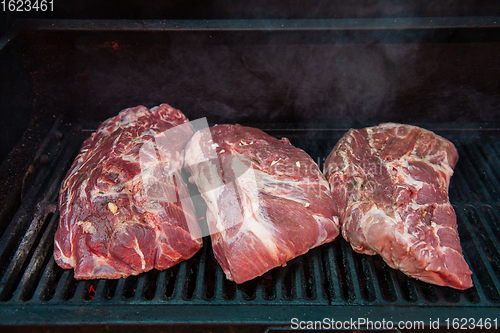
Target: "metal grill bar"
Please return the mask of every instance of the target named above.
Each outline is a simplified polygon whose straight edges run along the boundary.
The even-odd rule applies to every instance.
[[[14,293],[13,298],[18,301],[26,301],[30,299],[34,290],[38,283],[37,278],[39,278],[40,272],[44,264],[47,265],[47,258],[51,258],[53,247],[52,248],[53,239],[59,217],[57,212],[52,215],[44,233],[36,249],[28,266],[25,270],[16,292]]]
[[[479,285],[483,288],[483,293],[488,300],[495,302],[499,300],[498,287],[498,280],[492,276],[492,269],[483,251],[480,242],[470,224],[465,221],[462,212],[456,216],[459,224],[459,235],[467,235],[469,239],[472,239],[472,244],[465,244],[465,251],[470,254],[474,255],[475,259],[468,262],[473,272],[473,281],[476,286]],[[466,210],[470,208],[470,206],[466,206]]]
[[[34,185],[28,192],[24,201],[0,240],[0,261],[5,268],[1,269],[0,290],[0,299],[8,299],[12,294],[15,281],[21,272],[21,268],[32,253],[39,233],[43,229],[48,215],[53,213],[57,209],[55,204],[59,187],[63,177],[72,160],[76,146],[60,142],[54,143],[57,127],[54,125],[47,138],[40,148],[47,148],[52,140],[52,145],[46,153],[54,157],[48,168],[40,168],[40,172],[34,177]],[[36,156],[41,156],[43,151],[39,151]],[[29,225],[30,217],[34,214]],[[56,125],[60,122],[58,118]]]
[[[373,296],[375,300],[382,301],[383,299],[381,291],[381,287],[379,283],[379,281],[376,274],[376,269],[373,260],[363,257],[363,261],[367,267],[367,270],[369,270],[369,274],[371,278],[371,282],[373,283]]]
[[[103,21],[95,20],[47,20],[25,19],[16,21],[16,28],[20,30],[47,30],[51,31],[60,30],[66,31],[70,30],[129,31],[147,30],[154,31],[187,31],[191,30],[202,31],[242,31],[246,30],[253,31],[298,31],[305,30],[309,31],[380,30],[448,29],[459,28],[487,28],[500,27],[500,20],[496,16],[482,17],[428,17],[374,18],[320,19],[309,20],[305,19],[258,19],[246,20],[242,19],[206,20],[107,20]]]
[[[488,258],[496,277],[497,277],[497,282],[500,275],[500,244],[494,241],[495,237],[493,231],[489,225],[493,223],[486,216],[484,212],[485,209],[492,208],[484,205],[479,208],[481,209],[474,210],[474,214],[477,214],[477,219],[470,219],[479,230],[480,231],[476,234],[481,238],[481,242],[486,249],[486,253],[488,254]],[[497,286],[500,286],[498,283]]]
[[[499,280],[494,272],[493,264],[491,259],[487,257],[486,252],[491,253],[488,244],[483,241],[486,236],[482,234],[480,229],[477,227],[480,222],[478,222],[479,217],[476,210],[473,206],[466,205],[464,208],[465,214],[468,221],[466,225],[470,232],[476,246],[479,251],[478,252],[488,272],[491,279],[494,284],[492,287],[493,294],[492,296],[496,302],[500,302],[499,286],[500,286]],[[479,238],[482,236],[483,240]]]

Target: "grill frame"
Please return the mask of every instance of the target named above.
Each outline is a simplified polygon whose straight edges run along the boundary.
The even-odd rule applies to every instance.
[[[430,318],[495,318],[500,302],[500,267],[494,263],[500,256],[498,228],[500,213],[500,178],[494,167],[500,164],[500,130],[496,121],[499,114],[493,114],[489,124],[465,123],[432,123],[423,119],[421,125],[449,138],[458,147],[460,159],[450,187],[450,197],[457,214],[461,239],[467,239],[463,250],[474,253],[473,259],[466,257],[474,272],[482,270],[486,275],[480,279],[473,274],[474,289],[460,292],[415,281],[389,268],[378,258],[354,254],[347,243],[341,239],[316,249],[290,262],[286,268],[275,269],[264,276],[273,276],[272,293],[266,293],[265,277],[240,286],[226,287],[222,271],[217,264],[214,269],[208,239],[201,251],[192,259],[164,272],[142,274],[137,278],[122,279],[117,282],[114,297],[108,300],[104,296],[107,287],[115,283],[75,282],[71,272],[56,267],[51,255],[51,239],[57,223],[57,193],[60,183],[84,140],[97,125],[96,118],[86,122],[76,116],[61,116],[49,122],[53,124],[23,176],[21,194],[23,199],[0,239],[0,325],[73,324],[249,324],[276,326],[290,325],[290,319],[312,320],[357,318],[403,320],[411,313],[411,319],[428,322]],[[454,18],[311,20],[119,21],[98,21],[20,20],[0,44],[0,52],[14,37],[27,32],[85,32],[188,31],[217,32],[229,30],[239,33],[243,31],[326,33],[338,34],[336,39],[347,34],[358,43],[373,39],[383,42],[388,30],[394,33],[393,40],[434,43],[444,40],[450,43],[475,40],[498,43],[494,34],[500,27],[500,17]],[[285,136],[312,156],[322,168],[322,160],[345,131],[344,127],[330,128],[295,128],[291,125],[259,123],[255,125],[278,137]],[[143,297],[149,277],[160,282],[160,292],[156,291],[151,299]],[[214,298],[206,297],[205,274],[215,275]],[[168,275],[176,276],[173,288],[167,286]],[[234,288],[234,297],[225,298],[223,294],[228,289]],[[40,162],[42,155],[50,157],[48,165]],[[91,285],[96,289],[92,298],[89,293]],[[373,290],[374,295],[366,295],[366,290]],[[198,267],[190,274],[190,265]],[[389,287],[380,287],[385,279]],[[322,142],[322,147],[310,142]],[[367,272],[358,275],[355,270]],[[13,262],[14,255],[21,259]]]
[[[15,217],[0,239],[3,267],[0,285],[2,325],[25,324],[133,324],[142,323],[167,324],[243,324],[280,326],[289,325],[292,317],[307,320],[320,320],[327,318],[346,320],[353,317],[374,320],[403,320],[407,318],[407,311],[411,311],[411,320],[428,322],[430,318],[495,318],[500,302],[500,267],[494,266],[496,258],[500,257],[500,246],[495,225],[500,225],[498,192],[484,186],[472,187],[475,181],[484,177],[495,184],[498,180],[479,153],[495,151],[494,160],[500,159],[500,130],[489,129],[472,131],[460,129],[435,131],[455,142],[461,157],[450,187],[450,197],[457,214],[459,229],[466,257],[473,271],[474,288],[464,291],[434,286],[408,278],[398,271],[391,269],[377,256],[367,256],[354,253],[343,239],[322,246],[288,263],[287,267],[275,269],[261,277],[239,286],[226,280],[220,267],[213,258],[208,238],[204,238],[204,246],[196,256],[166,271],[143,273],[137,277],[115,280],[75,281],[72,270],[63,270],[56,265],[52,256],[52,241],[58,218],[55,202],[59,185],[89,130],[82,130],[82,126],[58,118],[37,155],[51,155],[52,165],[40,167],[34,174],[33,182],[40,185],[28,189]],[[269,133],[278,137],[288,136],[293,144],[306,149],[309,144],[300,139],[306,137],[330,138],[330,146],[343,134],[344,130],[290,130],[266,129]],[[207,280],[214,282],[213,297],[206,297]],[[6,260],[9,265],[5,270],[5,254],[17,250],[15,259]],[[155,279],[154,293],[148,292],[148,279]],[[234,296],[227,297],[228,284],[233,284]],[[470,256],[471,252],[481,259],[476,265]],[[485,245],[490,245],[490,253],[480,252]],[[266,290],[266,277],[271,277],[271,287]],[[328,151],[332,147],[323,147],[315,152]],[[207,274],[207,268],[210,264],[216,268]],[[114,287],[113,298],[106,297]],[[176,280],[169,288],[170,276]],[[27,246],[12,246],[23,241]],[[484,169],[477,169],[473,164],[483,165]],[[57,133],[62,133],[63,139],[57,139]],[[478,228],[486,233],[473,232]],[[481,156],[483,160],[471,162]],[[14,233],[15,226],[22,229]],[[477,201],[476,197],[488,201]]]

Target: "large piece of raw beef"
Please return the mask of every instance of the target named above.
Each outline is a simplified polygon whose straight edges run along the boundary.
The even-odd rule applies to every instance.
[[[202,245],[199,228],[195,217],[193,204],[180,174],[184,158],[184,147],[193,134],[192,126],[181,112],[168,105],[164,104],[150,110],[142,106],[126,109],[101,124],[96,132],[85,141],[62,185],[59,198],[60,222],[55,237],[54,257],[57,264],[66,269],[74,268],[76,279],[117,278],[138,274],[153,269],[165,269],[194,255]]]
[[[400,270],[409,276],[431,283],[461,289],[472,287],[471,272],[463,257],[457,230],[456,218],[454,210],[448,199],[448,187],[458,156],[457,150],[452,143],[430,131],[414,126],[388,123],[378,126],[348,131],[336,145],[325,162],[325,175],[330,183],[333,196],[338,205],[343,237],[350,243],[356,252],[368,254],[380,254],[389,266]]]
[[[211,235],[214,254],[229,280],[242,283],[261,275],[274,267],[285,265],[287,261],[305,253],[310,249],[333,240],[339,233],[337,212],[329,190],[328,183],[310,156],[302,150],[292,146],[286,138],[279,140],[257,129],[235,125],[219,125],[196,133],[186,148],[186,166],[207,204],[207,221]]]

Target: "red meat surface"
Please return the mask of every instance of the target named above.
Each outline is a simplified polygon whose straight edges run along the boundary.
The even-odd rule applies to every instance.
[[[238,125],[219,125],[196,133],[186,148],[186,166],[207,204],[207,221],[211,236],[214,253],[228,279],[240,284],[263,274],[274,267],[285,265],[288,261],[307,252],[312,248],[333,240],[339,233],[337,212],[326,180],[310,156],[302,150],[292,146],[286,138],[279,140],[257,129]]]
[[[373,255],[378,253],[390,267],[400,270],[410,276],[429,283],[461,289],[472,287],[471,272],[463,256],[457,229],[455,212],[448,198],[448,188],[453,169],[458,160],[458,152],[452,143],[430,131],[414,126],[388,123],[378,126],[348,131],[335,146],[325,162],[325,174],[330,184],[333,197],[338,205],[342,234],[356,252]]]
[[[57,264],[66,269],[75,268],[75,279],[119,278],[137,274],[154,269],[166,269],[194,255],[202,246],[199,228],[195,216],[193,204],[181,175],[185,146],[193,134],[192,126],[181,112],[165,104],[148,110],[144,105],[123,110],[118,115],[103,122],[92,136],[86,140],[61,186],[59,199],[60,219],[58,229],[55,236],[54,257]]]

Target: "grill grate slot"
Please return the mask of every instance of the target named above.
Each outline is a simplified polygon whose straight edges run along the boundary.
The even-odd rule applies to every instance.
[[[295,283],[295,268],[293,267],[295,263],[295,261],[292,262],[294,263],[288,263],[288,264],[282,271],[282,292],[283,298],[287,300],[291,300],[295,299],[297,295],[296,296],[295,290],[296,292]]]
[[[43,246],[50,247],[52,242],[44,235],[52,215],[56,209],[55,203],[57,199],[58,189],[67,169],[72,162],[74,155],[80,144],[76,139],[68,144],[68,140],[60,140],[54,133],[54,126],[53,128],[37,153],[35,159],[43,154],[51,157],[48,165],[33,164],[23,182],[23,187],[28,189],[18,211],[0,239],[0,272],[1,276],[0,287],[0,300],[6,301],[15,293],[20,293],[15,289],[22,278],[23,273],[28,267],[33,271],[28,273],[37,276],[35,262],[40,260],[44,263],[43,249],[36,251],[43,239]],[[33,259],[34,253],[40,258]],[[29,265],[32,259],[34,260],[34,265]],[[55,124],[60,124],[58,119]],[[26,298],[23,294],[20,298]]]
[[[33,184],[24,197],[20,207],[9,225],[0,239],[0,272],[2,272],[4,267],[12,260],[12,252],[16,250],[21,240],[21,235],[24,235],[29,226],[33,213],[40,213],[40,209],[48,203],[56,202],[59,187],[63,177],[72,161],[76,144],[68,145],[64,142],[59,145],[56,145],[51,154],[53,157],[49,168],[42,168],[35,178]],[[58,155],[63,152],[61,157]]]
[[[440,290],[442,291],[443,297],[442,297],[446,302],[451,303],[457,303],[460,301],[460,297],[459,293],[455,290],[450,288],[441,288]]]
[[[57,265],[52,257],[42,279],[42,281],[47,283],[40,284],[43,286],[43,290],[41,293],[40,297],[42,301],[49,301],[53,299],[60,285],[61,281],[65,281],[65,277],[70,273],[62,269]]]
[[[9,264],[5,270],[1,280],[0,281],[0,300],[4,301],[10,299],[20,279],[19,278],[20,273],[24,271],[27,267],[30,259],[35,251],[36,246],[34,245],[39,243],[45,230],[47,225],[46,220],[50,220],[51,213],[41,211],[33,220],[25,234],[16,251],[12,257]]]
[[[491,179],[496,180],[497,184],[500,179],[500,174],[499,170],[495,167],[492,168],[491,166],[496,166],[500,165],[500,160],[499,156],[495,152],[494,148],[492,146],[489,140],[475,146],[476,151],[481,154],[481,163],[483,163],[487,166],[489,171],[491,174]]]
[[[93,289],[89,288],[88,293],[88,297],[95,302],[106,300],[105,295],[106,282],[109,280],[94,280],[97,281],[97,282],[95,286],[93,286]]]
[[[380,256],[373,256],[373,260],[376,272],[378,282],[381,289],[383,298],[387,301],[392,302],[396,302],[397,298],[394,286],[391,279],[390,274],[391,271],[388,265],[382,260]]]
[[[465,179],[464,172],[460,169],[462,169],[461,163],[458,163],[455,169],[455,172],[450,183],[449,193],[451,202],[469,202],[478,200],[474,193],[469,186],[468,182]]]
[[[76,287],[71,298],[67,299],[72,303],[81,304],[88,296],[90,288],[91,283],[92,285],[92,280],[81,280],[79,281],[75,279],[76,283],[75,282]]]
[[[418,284],[420,288],[418,288],[420,292],[420,293],[424,299],[431,303],[435,303],[438,302],[439,298],[435,290],[434,286],[418,281],[417,286]]]
[[[117,280],[115,292],[113,300],[116,301],[120,301],[124,299],[125,299],[123,295],[125,291],[125,287],[127,280],[126,278],[121,278]]]
[[[178,273],[179,273],[180,265],[176,265],[166,271],[165,277],[164,282],[165,280],[165,297],[168,299],[172,298],[176,289],[176,284]]]
[[[335,243],[337,244],[335,253],[337,261],[337,266],[339,270],[339,279],[341,294],[342,298],[347,301],[352,301],[355,299],[354,292],[354,283],[351,276],[351,270],[348,261],[346,257],[346,253],[348,253],[347,245],[342,241],[337,241],[336,239]]]
[[[332,301],[339,293],[334,286],[334,281],[337,281],[337,272],[335,264],[332,258],[334,258],[333,249],[330,244],[326,244],[320,248],[321,252],[321,257],[323,272],[322,270],[323,284],[323,289],[325,293],[325,298],[327,298],[330,304]]]
[[[79,286],[79,284],[81,284],[85,283],[85,281],[81,281],[81,283],[77,280],[74,277],[74,272],[72,269],[67,277],[67,281],[64,286],[63,294],[62,295],[62,299],[65,301],[72,300],[75,295]]]
[[[145,301],[144,294],[146,286],[146,281],[149,273],[144,273],[137,276],[138,279],[136,288],[135,289],[134,296],[130,299],[134,302],[142,302],[144,299]]]
[[[396,274],[397,279],[397,283],[401,292],[401,296],[405,301],[410,302],[415,302],[419,299],[418,298],[416,290],[414,286],[414,279],[412,279],[407,276],[401,272],[397,271]]]
[[[474,201],[487,202],[491,200],[489,193],[480,186],[481,180],[478,175],[477,171],[469,159],[462,159],[457,163],[456,167],[455,174],[460,174],[464,181],[467,185],[469,196],[467,201]],[[457,149],[459,153],[459,156],[466,156],[466,153],[461,145],[457,145]]]
[[[237,285],[237,290],[241,293],[241,297],[245,300],[248,301],[253,300],[256,296],[256,279],[250,281]]]
[[[350,289],[353,291],[350,296],[353,301],[358,300],[362,301],[363,288],[366,288],[366,292],[368,290],[366,286],[366,277],[365,273],[361,267],[356,267],[355,258],[357,256],[359,256],[359,254],[353,251],[350,244],[344,241],[343,240],[342,247],[344,260],[344,264],[348,267],[349,274],[349,278],[351,279],[352,288]]]
[[[495,243],[492,239],[493,231],[483,222],[486,221],[485,216],[480,216],[478,212],[475,208],[470,206],[466,206],[465,211],[468,221],[470,221],[475,234],[479,236],[481,243],[482,251],[484,251],[486,257],[497,277],[500,279],[500,254],[499,249]],[[491,212],[491,207],[482,206],[480,211],[487,209]]]
[[[390,269],[389,272],[390,272],[389,277],[390,275],[391,283],[393,284],[396,297],[397,300],[404,300],[398,281],[398,274],[401,274],[401,272],[393,269]]]
[[[151,298],[152,302],[157,303],[162,301],[166,299],[166,283],[165,285],[166,279],[166,275],[168,270],[163,270],[165,271],[158,271],[157,274],[155,282],[155,288],[154,295],[152,299]]]
[[[485,140],[482,142],[486,141],[491,142],[493,150],[495,151],[494,155],[499,156],[500,156],[500,142],[497,142],[496,138],[491,138],[494,140]]]
[[[477,174],[477,178],[479,181],[475,184],[475,188],[481,188],[486,193],[494,200],[500,200],[500,194],[499,190],[500,186],[497,179],[493,174],[488,162],[478,153],[480,149],[477,145],[464,145],[462,153],[468,155],[467,161],[470,161],[469,167],[473,169],[475,174]],[[488,201],[492,200],[484,196]]]
[[[198,274],[199,268],[202,272],[204,267],[201,267],[201,260],[202,254],[206,253],[206,247],[203,247],[202,250],[197,253],[187,262],[186,267],[187,271],[186,276],[186,281],[184,285],[183,297],[188,300],[192,299],[195,292],[197,288]]]
[[[371,302],[375,301],[375,296],[374,287],[372,281],[372,277],[369,272],[368,265],[366,262],[366,257],[361,255],[357,253],[353,253],[354,262],[356,274],[357,275],[362,299],[366,301]]]
[[[159,271],[155,269],[153,269],[153,270],[147,273],[146,278],[143,295],[144,299],[149,300],[150,300],[154,299],[157,287],[157,286]]]
[[[223,272],[219,267],[218,272],[219,272],[218,276],[223,276],[221,280],[222,280],[223,296],[224,299],[230,300],[234,300],[236,295],[236,283],[232,281],[230,281],[226,278],[224,273]]]
[[[48,133],[40,144],[34,156],[32,161],[23,177],[21,185],[19,189],[14,189],[9,204],[4,206],[5,211],[0,211],[0,237],[3,236],[6,229],[9,225],[8,221],[3,219],[16,212],[23,211],[32,207],[36,204],[36,197],[43,186],[43,181],[52,170],[59,169],[55,163],[55,158],[60,153],[61,145],[59,134],[61,134],[58,129],[63,119],[60,115],[51,127]],[[11,237],[13,229],[9,229],[6,237]],[[15,154],[22,156],[22,152],[18,150]],[[11,174],[10,166],[6,164],[7,170]],[[35,134],[30,131],[29,140]],[[23,228],[23,225],[16,225],[15,228]],[[22,144],[23,145],[33,143],[29,141]],[[2,249],[3,241],[1,241],[0,248]],[[52,149],[46,150],[52,144]],[[42,162],[42,155],[46,160]],[[16,161],[16,155],[12,159]],[[47,165],[47,158],[50,163]],[[26,191],[27,187],[31,190]],[[26,170],[22,166],[21,169]],[[1,254],[4,250],[0,250]],[[33,182],[33,178],[36,178]]]
[[[130,276],[125,279],[125,282],[122,291],[122,297],[126,299],[130,299],[134,297],[135,296],[138,285],[139,280],[138,276]]]
[[[264,300],[269,300],[267,301],[274,300],[276,297],[276,287],[275,283],[277,274],[276,270],[272,270],[268,272],[267,272],[262,276],[263,286],[263,291],[262,296]]]
[[[304,276],[303,268],[303,264],[304,256],[302,256],[294,259],[295,264],[293,268],[293,276],[291,281],[292,283],[291,288],[292,286],[292,294],[295,299],[302,299],[306,297],[306,290],[307,286],[302,285],[306,283]]]
[[[481,297],[480,297],[476,287],[474,286],[464,291],[463,292],[464,298],[469,302],[473,304],[480,304],[481,300]]]
[[[216,289],[216,280],[217,262],[211,249],[211,243],[208,236],[206,238],[207,240],[204,245],[204,248],[208,248],[208,250],[205,250],[205,267],[203,279],[204,283],[203,284],[203,289],[202,293],[204,299],[209,300],[214,298]]]
[[[304,298],[309,299],[315,299],[316,295],[315,296],[314,284],[313,279],[314,281],[314,276],[311,269],[310,259],[310,255],[306,254],[301,259],[302,263],[301,268],[301,278],[302,284],[298,281],[297,285],[302,285],[302,294]]]
[[[361,256],[362,258],[363,264],[367,273],[367,277],[369,277],[369,283],[372,284],[373,292],[373,300],[376,301],[382,301],[385,299],[382,295],[382,288],[379,283],[379,279],[376,273],[376,268],[374,262],[374,258],[375,260],[376,256]]]
[[[47,266],[53,251],[53,239],[55,232],[58,219],[58,214],[50,214],[46,217],[49,219],[48,226],[46,223],[46,228],[40,232],[41,238],[34,243],[38,245],[31,258],[31,260],[27,268],[25,269],[17,290],[18,295],[14,294],[15,298],[21,301],[27,301],[31,299],[42,277],[43,267]]]
[[[457,214],[458,226],[463,249],[468,254],[469,258],[468,264],[473,272],[473,282],[480,285],[487,299],[493,302],[500,302],[500,296],[497,287],[498,283],[494,274],[491,274],[491,269],[488,263],[488,259],[483,251],[483,249],[470,222],[466,222],[462,216],[462,214]],[[467,205],[466,210],[472,209],[472,207]]]
[[[316,248],[311,251],[311,260],[313,275],[311,278],[314,293],[311,299],[321,303],[325,301],[323,300],[328,300],[328,297],[325,297],[325,290],[323,286],[322,270],[321,265],[322,265],[321,260],[321,253],[320,249]]]
[[[79,283],[83,285],[84,294],[82,298],[86,301],[90,301],[95,298],[96,291],[98,288],[99,284],[103,284],[98,280],[89,280],[91,281],[87,281],[84,283]]]
[[[107,300],[112,300],[115,295],[117,289],[118,281],[119,280],[106,280],[103,284],[99,284],[102,285],[102,293],[97,293],[97,295],[102,295],[102,299]],[[100,288],[99,291],[101,290]]]
[[[482,224],[491,232],[488,233],[492,234],[495,242],[495,246],[498,248],[500,241],[500,221],[496,212],[495,209],[488,205],[482,205],[481,209],[486,217],[486,224]]]

